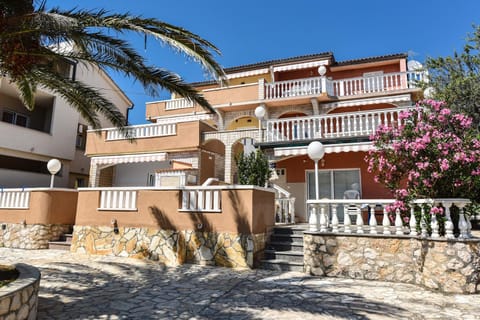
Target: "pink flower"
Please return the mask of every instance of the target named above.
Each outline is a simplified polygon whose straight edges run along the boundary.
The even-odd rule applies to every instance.
[[[435,207],[435,206],[430,209],[430,214],[433,215],[443,215],[443,208],[439,207]]]
[[[440,111],[440,115],[447,116],[451,114],[451,110],[448,108],[444,108]]]
[[[446,159],[441,159],[443,160],[439,160],[440,164],[440,167],[441,171],[446,171],[450,168],[449,161]]]

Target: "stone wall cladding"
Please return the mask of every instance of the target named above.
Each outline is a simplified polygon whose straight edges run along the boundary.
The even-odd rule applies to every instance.
[[[35,268],[31,266],[23,264],[17,264],[16,267],[20,274],[16,280],[0,289],[0,320],[5,320],[36,319],[37,315],[38,298],[38,294],[40,279],[40,272]]]
[[[304,260],[306,272],[315,275],[361,279],[399,282],[417,284],[432,289],[448,293],[480,293],[480,239],[459,241],[433,240],[414,238],[406,238],[378,236],[350,236],[312,233],[304,235]]]
[[[16,248],[23,249],[48,249],[48,241],[57,240],[62,234],[71,232],[72,225],[48,224],[22,224],[0,223],[0,247]]]
[[[133,227],[119,227],[116,235],[112,227],[92,226],[75,226],[73,234],[71,252],[141,258],[155,260],[170,266],[174,266],[186,263],[193,263],[205,265],[216,265],[237,268],[253,267],[259,259],[257,256],[263,252],[265,236],[263,234],[247,235],[237,233],[188,231],[178,231]]]

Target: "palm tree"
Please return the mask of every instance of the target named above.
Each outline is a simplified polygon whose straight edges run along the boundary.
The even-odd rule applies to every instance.
[[[122,35],[133,32],[146,38],[152,38],[165,44],[199,63],[216,79],[221,80],[224,75],[223,70],[215,60],[212,54],[220,54],[219,50],[211,43],[197,35],[179,27],[151,18],[122,14],[110,13],[104,10],[91,11],[76,9],[66,11],[58,8],[46,10],[46,1],[30,0],[0,0],[0,71],[4,76],[8,76],[19,89],[20,97],[27,109],[33,110],[36,87],[40,86],[48,89],[62,97],[81,114],[93,128],[100,128],[99,115],[105,116],[113,125],[120,127],[126,125],[126,120],[115,105],[101,95],[99,91],[82,82],[67,78],[58,71],[58,67],[68,61],[96,66],[121,73],[140,82],[149,95],[158,96],[162,88],[175,93],[197,103],[209,111],[214,111],[209,103],[191,86],[187,84],[176,74],[168,70],[148,65],[143,57],[124,39],[109,34]]]

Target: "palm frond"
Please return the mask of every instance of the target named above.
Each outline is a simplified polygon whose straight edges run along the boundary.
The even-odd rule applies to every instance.
[[[19,90],[20,94],[20,98],[23,103],[28,110],[31,111],[34,109],[35,105],[35,95],[36,87],[34,81],[26,77],[21,77],[23,78],[18,78],[15,82]]]
[[[75,81],[67,79],[48,69],[42,68],[38,68],[32,73],[39,84],[57,94],[68,102],[72,107],[76,108],[81,115],[95,130],[101,127],[97,113],[102,115],[116,127],[122,127],[126,125],[126,119],[114,104],[104,97],[100,91],[85,84],[79,81]]]
[[[191,86],[173,72],[165,69],[151,66],[146,62],[146,58],[137,52],[122,36],[128,33],[136,33],[146,37],[151,37],[160,42],[194,60],[204,67],[214,78],[222,80],[225,75],[223,69],[214,59],[214,54],[220,54],[220,50],[210,42],[187,30],[156,19],[148,19],[127,13],[123,14],[112,14],[104,10],[93,11],[74,9],[70,10],[46,9],[44,0],[38,0],[35,11],[33,5],[34,0],[0,2],[1,18],[0,47],[2,51],[0,55],[0,71],[9,75],[19,88],[26,106],[33,109],[36,84],[42,85],[63,97],[77,109],[93,127],[97,128],[99,124],[97,113],[102,114],[116,126],[122,126],[126,123],[122,114],[98,91],[85,84],[67,79],[54,72],[54,66],[66,59],[119,72],[140,82],[149,95],[158,96],[161,89],[166,89],[197,103],[209,111],[214,111],[206,99]],[[115,36],[110,35],[111,30],[115,31]]]

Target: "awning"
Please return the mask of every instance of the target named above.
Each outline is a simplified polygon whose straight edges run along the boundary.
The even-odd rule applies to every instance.
[[[248,71],[230,74],[227,75],[227,78],[230,79],[240,78],[245,77],[258,75],[262,74],[266,74],[270,71],[269,70],[268,68],[262,68],[264,69],[259,69]]]
[[[358,143],[352,143],[332,144],[324,145],[325,154],[332,153],[349,152],[368,151],[372,149],[372,142],[360,142]],[[297,147],[282,147],[274,148],[274,155],[277,157],[289,156],[306,155],[308,146],[301,146]]]
[[[322,65],[328,65],[328,60],[322,60],[318,61],[315,61],[302,63],[279,66],[274,67],[273,70],[274,72],[283,71],[294,70],[303,69],[321,66]]]
[[[167,153],[161,152],[162,153],[144,154],[121,155],[117,156],[111,156],[91,157],[91,163],[97,165],[101,165],[108,164],[113,165],[127,163],[133,163],[150,162],[163,161],[167,160]]]

